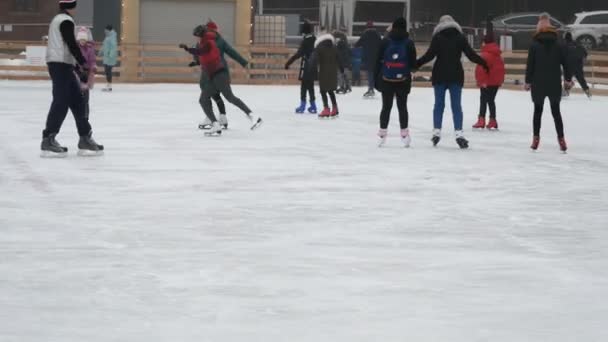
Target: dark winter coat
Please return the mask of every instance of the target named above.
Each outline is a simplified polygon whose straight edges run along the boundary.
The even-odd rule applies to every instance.
[[[463,52],[469,60],[477,64],[487,67],[486,63],[472,48],[463,34],[460,25],[454,21],[440,22],[435,30],[429,49],[417,62],[417,68],[419,68],[436,58],[432,73],[432,84],[434,85],[455,83],[463,87],[465,78],[463,66],[461,61]]]
[[[558,35],[555,29],[551,28],[540,32],[535,35],[533,42],[529,49],[526,72],[526,83],[531,85],[532,98],[535,103],[544,102],[546,97],[556,100],[561,99],[562,89],[562,67],[565,79],[569,81],[573,78],[567,62],[567,55],[566,48],[559,43],[558,39]]]
[[[336,41],[336,45],[338,50],[341,62],[344,68],[351,69],[352,67],[352,55],[350,47],[347,36],[341,32],[336,32],[333,34]]]
[[[314,81],[317,77],[316,73],[313,68],[309,67],[309,63],[312,53],[314,52],[315,46],[316,37],[312,34],[306,34],[303,39],[297,52],[287,62],[285,66],[286,69],[289,69],[290,65],[298,59],[301,59],[298,79],[301,81]]]
[[[248,61],[231,46],[220,34],[216,33],[216,44],[220,52],[221,58],[226,70],[230,74],[229,64],[226,59],[225,55],[227,55],[242,66],[245,67],[248,65]],[[201,90],[205,89],[210,81],[208,76],[204,71],[201,73],[200,84]],[[195,63],[200,64],[198,56],[194,55]],[[200,44],[196,46],[200,48]]]
[[[335,40],[331,34],[325,34],[316,39],[315,45],[315,50],[311,58],[311,67],[318,71],[319,79],[319,86],[321,91],[334,91],[337,89],[338,81],[338,71],[343,72],[344,69],[340,59],[337,47],[335,45]]]
[[[586,58],[587,58],[588,54],[585,48],[578,43],[574,41],[566,41],[567,57],[567,61],[570,68],[572,72],[579,70],[583,70],[584,63]]]
[[[384,92],[387,88],[387,86],[395,86],[395,83],[404,83],[406,91],[409,94],[411,87],[411,73],[404,82],[390,82],[392,85],[387,84],[388,82],[383,79],[382,74],[382,68],[384,64],[384,55],[386,50],[389,46],[391,40],[402,42],[403,44],[407,44],[408,58],[411,64],[410,69],[411,67],[412,72],[415,68],[417,60],[417,53],[415,43],[409,39],[409,35],[407,31],[395,30],[389,33],[387,38],[382,41],[380,46],[379,51],[375,65],[375,70],[374,74],[376,81],[376,89],[381,92]]]
[[[369,69],[374,70],[377,59],[379,49],[382,41],[382,37],[376,29],[372,28],[366,30],[355,44],[356,47],[361,47],[363,50],[363,62]]]

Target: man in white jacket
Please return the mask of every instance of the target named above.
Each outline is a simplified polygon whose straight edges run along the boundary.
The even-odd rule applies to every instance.
[[[41,145],[42,157],[63,157],[67,155],[68,149],[60,145],[55,138],[59,132],[67,114],[68,109],[72,111],[77,127],[80,138],[78,145],[80,155],[99,155],[103,153],[104,147],[96,143],[92,137],[92,130],[85,111],[85,104],[78,80],[86,82],[88,75],[85,65],[85,60],[75,39],[75,24],[72,16],[77,4],[77,0],[59,0],[60,13],[50,22],[46,60],[53,87],[53,100],[48,115]]]

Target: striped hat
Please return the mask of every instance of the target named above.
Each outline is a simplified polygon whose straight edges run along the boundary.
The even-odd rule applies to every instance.
[[[70,9],[74,9],[77,5],[77,0],[60,0],[59,3],[60,9],[63,10]]]

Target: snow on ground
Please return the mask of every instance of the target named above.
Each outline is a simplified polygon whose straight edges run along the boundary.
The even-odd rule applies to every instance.
[[[0,341],[38,342],[101,341],[463,341],[607,341],[608,296],[608,134],[607,98],[597,97],[591,102],[579,94],[564,102],[566,132],[571,148],[568,155],[559,154],[550,113],[545,115],[541,151],[531,154],[531,104],[527,93],[503,91],[498,95],[501,132],[473,132],[467,129],[472,149],[460,152],[452,138],[451,115],[446,115],[444,140],[437,150],[430,146],[432,90],[415,88],[409,101],[414,142],[410,150],[399,148],[397,114],[392,115],[390,146],[378,150],[375,137],[380,100],[361,100],[362,88],[340,99],[342,119],[327,122],[292,114],[300,91],[295,87],[236,86],[236,92],[267,121],[261,130],[251,133],[243,116],[229,105],[230,131],[220,138],[206,138],[195,128],[202,115],[197,103],[198,85],[116,85],[112,95],[95,91],[92,97],[92,120],[98,140],[108,148],[105,158],[81,159],[74,155],[77,141],[73,119],[68,117],[59,140],[72,149],[69,160],[45,160],[38,158],[40,135],[51,98],[48,82],[0,82],[0,328]],[[466,128],[475,122],[478,92],[465,91]]]

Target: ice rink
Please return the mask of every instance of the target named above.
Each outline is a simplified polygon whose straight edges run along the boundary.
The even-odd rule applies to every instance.
[[[220,138],[207,138],[196,128],[203,115],[198,103],[198,85],[116,85],[112,94],[93,91],[91,119],[97,141],[106,147],[106,156],[94,159],[76,157],[77,133],[70,113],[58,140],[71,149],[68,160],[39,159],[39,143],[51,96],[50,83],[0,81],[0,342],[339,342],[436,342],[608,342],[608,98],[575,95],[562,103],[569,154],[560,154],[551,115],[546,108],[540,151],[530,152],[532,104],[528,93],[503,91],[498,96],[500,132],[472,132],[478,109],[478,90],[466,90],[464,96],[465,128],[472,149],[461,152],[454,141],[449,105],[444,120],[444,138],[438,149],[431,146],[433,90],[415,88],[410,97],[412,148],[402,149],[398,136],[398,116],[394,108],[388,145],[380,150],[375,144],[381,100],[362,100],[363,88],[338,99],[342,116],[336,121],[321,121],[311,115],[293,115],[300,94],[297,87],[236,86],[235,92],[266,120],[261,129],[251,133],[247,119],[233,106],[227,105],[231,129]]]

